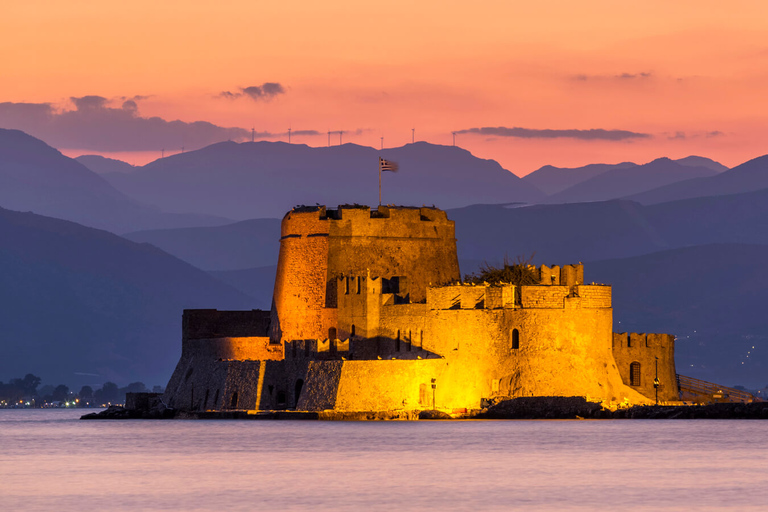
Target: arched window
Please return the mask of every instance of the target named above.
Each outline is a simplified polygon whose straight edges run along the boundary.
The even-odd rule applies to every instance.
[[[328,336],[329,340],[333,341],[334,340],[337,338],[337,331],[335,327],[331,327],[330,329],[329,327]]]
[[[520,341],[520,335],[519,330],[515,328],[515,329],[512,330],[511,337],[511,347],[514,351],[515,350],[519,349]]]
[[[630,365],[630,386],[641,386],[641,366],[639,362],[632,362]]]

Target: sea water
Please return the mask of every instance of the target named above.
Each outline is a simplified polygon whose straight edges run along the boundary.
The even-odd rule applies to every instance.
[[[293,421],[79,421],[82,410],[0,410],[0,510],[78,511],[83,510],[211,510],[476,510],[619,510],[711,510],[768,511],[768,421],[721,420],[470,421],[355,422]]]

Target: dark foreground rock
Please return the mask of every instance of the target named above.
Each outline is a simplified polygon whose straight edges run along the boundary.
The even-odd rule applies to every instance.
[[[641,406],[618,410],[611,412],[609,417],[617,419],[768,419],[768,402],[754,402],[752,403],[716,403],[705,405],[668,406]]]
[[[474,417],[478,419],[768,419],[768,402],[740,403],[717,403],[705,405],[648,406],[638,406],[613,410],[604,409],[600,403],[586,401],[583,397],[521,397],[501,401],[485,409]]]
[[[437,410],[427,410],[419,412],[418,419],[425,420],[437,420],[452,419],[451,415],[445,412]]]
[[[604,412],[600,403],[589,402],[583,397],[521,397],[512,399],[503,400],[481,411],[475,418],[480,419],[565,419],[596,418],[601,417]]]
[[[104,410],[97,413],[92,413],[84,415],[80,419],[92,420],[93,419],[172,419],[177,417],[176,411],[165,406],[161,398],[161,394],[151,393],[127,393],[126,407],[118,406],[111,406]]]

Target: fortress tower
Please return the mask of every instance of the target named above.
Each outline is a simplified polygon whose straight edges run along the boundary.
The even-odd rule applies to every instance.
[[[273,299],[270,337],[274,344],[286,340],[328,338],[337,327],[338,277],[355,276],[354,282],[344,281],[345,286],[359,287],[361,276],[371,275],[385,279],[392,292],[416,303],[425,301],[427,287],[460,280],[454,223],[448,220],[444,211],[434,208],[380,207],[376,211],[366,206],[346,205],[334,210],[324,206],[296,208],[286,214],[282,222],[280,249]]]

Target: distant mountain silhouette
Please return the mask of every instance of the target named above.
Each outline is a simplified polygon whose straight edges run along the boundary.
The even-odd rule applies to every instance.
[[[183,308],[251,309],[254,301],[242,293],[182,261],[148,244],[137,244],[107,232],[52,218],[0,209],[0,350],[0,381],[25,372],[32,372],[50,384],[64,383],[72,387],[84,384],[99,385],[107,380],[123,383],[142,381],[150,385],[165,383],[178,358],[181,315]]]
[[[276,264],[279,250],[280,230],[281,221],[277,219],[254,219],[216,227],[185,228],[145,231],[130,233],[123,236],[133,241],[150,243],[186,261],[199,268],[209,271],[237,270]]]
[[[117,172],[120,173],[133,172],[137,168],[121,160],[108,158],[98,155],[82,155],[74,159],[92,171],[98,174],[104,174]]]
[[[100,176],[73,159],[67,157],[45,143],[18,130],[0,129],[0,207],[21,211],[32,211],[36,213],[74,221],[90,226],[120,232],[162,227],[176,227],[194,225],[214,225],[226,223],[227,219],[202,215],[166,214],[155,208],[142,205],[119,192]]]
[[[675,356],[679,373],[727,385],[740,384],[755,388],[765,386],[768,373],[768,317],[765,313],[765,306],[768,302],[768,267],[762,264],[768,257],[768,245],[718,244],[677,249],[625,259],[593,262],[585,266],[585,280],[613,284],[614,332],[669,332],[677,335]]]
[[[708,168],[717,173],[721,173],[730,169],[726,166],[709,158],[692,155],[687,157],[674,160],[678,164],[687,166]]]
[[[548,195],[552,195],[569,188],[577,184],[614,169],[622,169],[636,167],[638,164],[627,162],[617,164],[590,164],[582,167],[574,168],[562,168],[546,165],[522,178]]]
[[[653,204],[697,197],[715,196],[755,191],[768,188],[768,154],[746,162],[729,170],[713,176],[686,180],[649,190],[643,193],[637,193],[627,197],[645,204]]]
[[[659,158],[647,164],[622,168],[612,169],[574,185],[560,192],[547,197],[543,202],[548,203],[572,203],[608,200],[628,196],[676,182],[697,178],[714,176],[717,172],[710,168],[678,163],[668,158]]]
[[[532,184],[548,195],[556,194],[573,186],[610,171],[621,169],[631,169],[639,166],[631,162],[624,162],[617,164],[592,164],[576,168],[560,168],[546,165],[522,178]],[[690,156],[672,161],[682,166],[707,168],[716,173],[728,170],[726,166],[708,158],[697,156]],[[620,196],[603,197],[606,201]]]
[[[435,204],[444,207],[457,207],[475,203],[530,202],[544,197],[541,191],[502,168],[496,161],[479,159],[459,147],[433,145],[422,142],[382,151],[352,144],[315,148],[304,145],[278,142],[237,143],[224,142],[198,150],[175,155],[153,162],[130,174],[110,174],[105,176],[116,188],[133,198],[175,212],[189,211],[238,219],[277,217],[297,204],[336,204],[353,203],[376,204],[378,192],[378,159],[379,155],[400,163],[400,173],[383,172],[383,202],[390,204]]]

